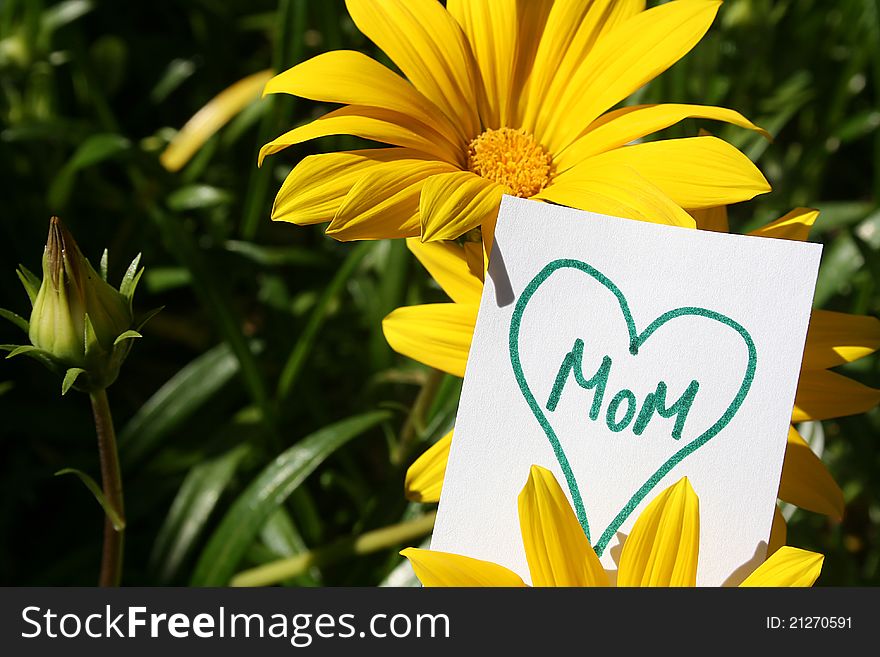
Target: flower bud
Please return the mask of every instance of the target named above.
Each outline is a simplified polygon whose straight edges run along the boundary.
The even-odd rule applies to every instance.
[[[9,358],[20,353],[31,355],[59,373],[64,373],[63,394],[72,386],[85,392],[107,387],[116,379],[119,369],[130,348],[132,339],[140,336],[134,328],[131,300],[142,270],[138,271],[139,255],[132,263],[125,275],[118,291],[106,282],[106,260],[102,260],[102,274],[98,274],[81,252],[73,237],[56,216],[51,221],[42,261],[43,277],[42,282],[22,267],[18,273],[34,305],[29,322],[5,310],[2,314],[27,330],[31,345],[12,348]]]

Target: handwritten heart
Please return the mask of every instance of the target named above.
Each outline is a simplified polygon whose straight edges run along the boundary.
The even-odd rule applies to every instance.
[[[600,557],[613,536],[640,503],[672,468],[706,444],[726,427],[740,408],[753,382],[757,363],[757,352],[751,336],[739,323],[720,313],[700,307],[683,307],[665,312],[648,325],[640,334],[637,330],[627,300],[621,291],[610,279],[587,263],[574,259],[559,259],[551,262],[542,269],[527,286],[518,299],[511,319],[509,345],[511,364],[521,392],[546,436],[566,479],[578,519],[588,539],[591,540],[587,515],[576,479],[559,439],[531,390],[521,365],[519,350],[521,322],[526,308],[535,294],[554,272],[563,269],[576,269],[595,279],[615,296],[628,329],[631,355],[637,356],[639,349],[656,330],[672,319],[688,316],[704,317],[718,322],[736,331],[742,338],[748,350],[748,361],[745,373],[737,394],[718,420],[705,431],[679,449],[652,474],[621,509],[592,547]]]

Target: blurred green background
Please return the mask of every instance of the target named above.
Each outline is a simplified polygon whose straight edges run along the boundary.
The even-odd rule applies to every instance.
[[[360,145],[355,138],[330,137],[293,147],[256,169],[259,145],[329,108],[280,96],[253,103],[225,127],[177,174],[164,170],[157,159],[177,129],[216,94],[244,76],[268,68],[279,70],[327,49],[361,49],[385,61],[352,25],[340,0],[159,1],[144,3],[0,0],[0,178],[2,185],[0,305],[26,315],[29,306],[13,270],[21,262],[37,273],[50,214],[60,214],[94,263],[110,247],[110,277],[115,283],[138,251],[148,269],[135,302],[140,313],[163,304],[166,309],[150,323],[109,393],[120,435],[129,526],[124,584],[226,584],[235,572],[312,550],[313,564],[285,584],[372,585],[385,581],[408,582],[395,546],[377,550],[349,538],[386,526],[417,520],[430,510],[403,500],[403,474],[411,460],[452,425],[460,382],[444,376],[432,405],[414,404],[420,390],[437,382],[428,370],[390,352],[381,333],[380,319],[398,305],[444,299],[399,241],[343,245],[323,236],[321,229],[270,223],[272,196],[291,167],[305,154]],[[721,105],[739,110],[775,135],[772,145],[749,133],[711,123],[686,122],[667,131],[666,136],[693,135],[702,126],[731,141],[757,161],[775,192],[730,210],[733,228],[744,229],[769,221],[802,204],[823,210],[812,237],[826,244],[816,301],[823,308],[876,315],[880,309],[880,107],[880,19],[876,0],[727,0],[709,34],[692,53],[629,102],[687,102]],[[59,468],[76,467],[98,476],[94,431],[85,395],[59,396],[59,381],[30,360],[2,362],[0,385],[0,584],[94,584],[100,556],[102,511],[75,478],[53,477]],[[789,518],[789,543],[828,554],[819,585],[880,584],[880,411],[825,423],[808,432],[846,494],[847,516],[841,524],[798,509]],[[845,369],[848,376],[880,387],[880,359],[867,359]],[[0,342],[20,342],[14,326],[2,324]]]

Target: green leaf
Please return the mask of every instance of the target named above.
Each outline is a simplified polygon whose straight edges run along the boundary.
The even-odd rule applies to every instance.
[[[181,369],[144,403],[139,410],[119,434],[120,451],[124,464],[129,465],[142,458],[176,430],[237,374],[238,362],[227,345],[223,343],[204,353]]]
[[[227,191],[212,186],[201,184],[192,184],[178,189],[168,195],[167,200],[168,207],[175,211],[184,211],[209,208],[232,202],[232,195]]]
[[[174,59],[167,66],[159,81],[150,92],[150,98],[153,103],[157,104],[162,101],[184,81],[192,75],[196,69],[196,65],[192,60]]]
[[[38,278],[23,265],[20,264],[16,272],[28,295],[30,301],[33,306],[41,285],[41,280]]]
[[[148,292],[155,295],[189,285],[191,282],[191,274],[185,267],[151,267],[145,273],[144,277]]]
[[[157,573],[160,584],[166,584],[174,579],[184,561],[201,535],[222,493],[228,486],[240,464],[251,451],[250,445],[239,445],[224,454],[192,468],[184,480],[158,533],[151,556],[151,568]]]
[[[0,309],[0,316],[14,324],[27,334],[29,331],[29,321],[11,311],[1,308]]]
[[[218,277],[191,235],[178,219],[155,208],[149,213],[161,230],[166,245],[182,265],[186,266],[192,274],[192,285],[198,297],[212,317],[218,329],[238,359],[242,378],[253,400],[259,407],[265,419],[269,420],[274,414],[274,409],[270,402],[263,376],[253,350],[253,343],[247,340],[242,331],[242,323],[226,295],[217,284]]]
[[[66,0],[57,4],[42,11],[41,20],[41,28],[44,38],[48,38],[54,31],[64,26],[73,22],[94,9],[94,3],[89,0]]]
[[[285,507],[281,505],[267,520],[260,532],[260,539],[274,555],[269,561],[289,557],[308,552],[308,547],[299,530]],[[299,577],[290,581],[294,585],[319,586],[321,582],[321,574],[319,569],[313,566]]]
[[[119,532],[125,529],[125,520],[108,503],[101,489],[95,481],[87,474],[77,469],[70,468],[66,468],[56,472],[55,476],[70,474],[77,476],[82,482],[92,493],[110,520],[115,530]]]
[[[88,137],[79,147],[66,166],[78,170],[89,167],[111,158],[128,149],[131,145],[129,140],[121,135],[113,133],[100,133]]]
[[[853,276],[865,263],[852,236],[848,233],[842,233],[825,247],[814,294],[814,307],[821,308],[834,296],[847,290]]]
[[[231,145],[236,143],[241,138],[249,135],[250,129],[268,113],[271,111],[270,104],[259,101],[252,102],[243,109],[234,117],[230,121],[219,136],[221,146],[225,151]]]
[[[313,266],[328,265],[328,258],[310,248],[291,246],[274,247],[258,245],[251,242],[235,240],[227,240],[224,245],[225,249],[230,252],[235,253],[257,264],[271,267],[289,265]]]
[[[835,131],[834,136],[838,138],[842,143],[846,143],[858,140],[872,133],[880,127],[880,112],[873,108],[864,110],[846,119]]]
[[[279,557],[287,557],[307,551],[308,547],[287,511],[284,507],[279,507],[268,519],[260,531],[260,538],[266,546]]]
[[[851,201],[853,202],[845,201],[841,202],[821,202],[814,205],[821,212],[810,233],[814,237],[851,225],[857,224],[876,210],[876,206],[873,202]]]
[[[121,135],[111,133],[94,134],[84,141],[60,171],[50,186],[47,194],[49,205],[54,208],[59,208],[65,206],[72,190],[76,177],[77,172],[114,157],[130,148],[130,141]]]
[[[281,454],[257,476],[231,507],[200,556],[190,583],[196,586],[219,586],[227,583],[250,545],[270,516],[305,479],[332,453],[350,440],[389,418],[389,413],[379,411],[356,416],[328,426],[308,436]]]
[[[134,330],[127,330],[121,334],[116,338],[114,342],[114,346],[118,345],[119,343],[129,339],[143,338],[141,334]]]
[[[62,382],[62,396],[66,394],[75,383],[78,377],[82,374],[86,373],[86,370],[79,368],[69,368],[66,373]]]

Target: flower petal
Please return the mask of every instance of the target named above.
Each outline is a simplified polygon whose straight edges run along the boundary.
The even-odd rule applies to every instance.
[[[416,88],[441,109],[459,130],[459,134],[467,140],[477,136],[481,130],[477,113],[476,66],[467,39],[458,24],[442,5],[434,0],[346,0],[347,9],[358,29],[389,56]]]
[[[250,75],[234,83],[214,97],[186,122],[183,127],[172,139],[159,158],[163,167],[172,172],[180,170],[204,144],[213,135],[229,121],[251,103],[259,99],[261,89],[272,76],[272,70],[265,70]]]
[[[728,216],[726,206],[717,206],[709,208],[690,210],[690,214],[695,218],[697,229],[725,233],[729,232]]]
[[[644,0],[570,0],[554,3],[550,12],[537,50],[526,96],[527,106],[523,122],[526,128],[532,130],[553,112],[554,101],[562,97],[567,86],[600,37],[625,20],[644,10]]]
[[[794,423],[810,420],[820,420],[862,413],[874,407],[880,400],[880,390],[869,387],[834,372],[823,370],[802,370],[798,385],[792,419]]]
[[[419,238],[409,238],[406,243],[409,249],[452,300],[458,303],[479,305],[482,294],[482,281],[471,273],[466,256],[464,247],[452,242],[439,242],[422,243]]]
[[[787,538],[787,526],[786,521],[778,505],[774,510],[774,516],[769,539],[767,551],[768,556],[773,554],[785,545]]]
[[[527,88],[532,77],[536,54],[546,27],[550,12],[558,3],[553,0],[517,0],[517,32],[516,53],[512,87],[508,103],[510,114],[510,125],[522,126],[528,100]],[[468,0],[478,2],[482,0]]]
[[[498,208],[503,194],[507,191],[505,187],[467,171],[457,171],[433,176],[426,181],[421,193],[420,203],[421,237],[422,241],[448,240],[456,239],[468,231],[497,216]]]
[[[615,165],[630,167],[659,188],[681,207],[698,209],[730,204],[750,199],[756,195],[770,191],[770,187],[761,173],[748,158],[732,146],[715,137],[706,136],[642,143],[619,148],[590,157],[577,166],[560,174],[554,182],[562,183],[582,176],[584,171],[595,170]]]
[[[821,572],[824,555],[788,546],[784,546],[774,553],[741,583],[740,587],[811,587]]]
[[[387,341],[394,351],[427,365],[463,378],[474,329],[478,307],[474,305],[454,304],[427,304],[399,308],[393,311],[383,320],[382,327]]]
[[[494,227],[492,227],[492,234],[487,236],[485,228],[483,230],[482,243],[477,241],[466,241],[463,246],[464,251],[469,270],[475,277],[479,277],[481,280],[485,280],[485,272],[488,266],[487,247],[489,240],[494,240]],[[484,223],[484,227],[488,225]]]
[[[533,198],[544,200],[597,213],[637,220],[693,228],[695,224],[693,218],[656,186],[632,168],[613,164],[605,167],[577,167],[569,172],[568,176],[554,181]]]
[[[508,569],[493,563],[455,554],[415,548],[406,548],[399,553],[409,560],[419,580],[425,587],[524,587],[525,585],[520,577]]]
[[[783,501],[814,512],[824,514],[838,520],[842,518],[845,504],[843,493],[824,464],[792,425],[789,430],[778,495]]]
[[[448,0],[446,8],[459,24],[467,38],[479,69],[484,89],[482,96],[483,107],[481,111],[484,127],[493,129],[510,124],[509,101],[514,95],[511,93],[516,59],[518,5],[521,0],[494,0],[490,2],[470,0]]]
[[[699,547],[699,501],[685,476],[655,498],[640,515],[624,543],[619,563],[618,586],[695,586]]]
[[[271,215],[272,219],[304,225],[325,222],[332,220],[345,197],[357,181],[369,172],[396,161],[407,162],[418,158],[418,154],[408,149],[388,148],[329,153],[309,156],[302,159],[288,175],[276,196]]]
[[[351,105],[337,109],[311,122],[289,131],[263,146],[259,152],[258,165],[262,165],[263,159],[290,146],[323,136],[344,134],[417,150],[452,164],[461,164],[463,152],[447,141],[438,132],[407,115],[381,108]]]
[[[277,75],[266,84],[264,93],[286,93],[318,101],[376,107],[407,115],[439,132],[446,140],[463,148],[466,144],[459,132],[429,99],[425,97],[408,82],[384,66],[360,52],[343,50],[336,50],[319,55],[297,65]]]
[[[518,498],[519,517],[522,537],[533,586],[563,587],[568,586],[608,586],[607,576],[576,517],[568,500],[551,471],[533,464],[527,482]]]
[[[453,435],[453,430],[449,432],[419,456],[408,468],[405,479],[405,497],[413,502],[432,503],[439,501]]]
[[[721,3],[717,0],[705,1],[670,2],[640,13],[624,21],[599,39],[571,76],[565,77],[565,90],[560,98],[553,98],[545,103],[549,110],[535,125],[535,134],[540,135],[542,143],[552,152],[558,152],[578,138],[595,118],[668,68],[693,48],[709,28]]]
[[[866,357],[880,348],[880,321],[875,317],[820,310],[812,310],[803,361],[803,369],[823,369],[833,367]]]
[[[452,165],[434,160],[412,160],[407,162],[399,161],[389,166],[373,169],[361,177],[349,191],[336,213],[326,232],[330,236],[342,241],[369,239],[412,237],[419,234],[419,197],[425,181],[435,174],[456,170]]]
[[[736,111],[719,107],[682,104],[661,104],[626,107],[605,114],[587,128],[586,132],[554,158],[558,171],[563,171],[593,155],[623,146],[688,118],[698,118],[722,121],[759,132],[769,139],[769,134]]]
[[[807,208],[796,208],[777,220],[749,233],[751,235],[801,241],[807,240],[810,229],[819,215],[819,211]]]

